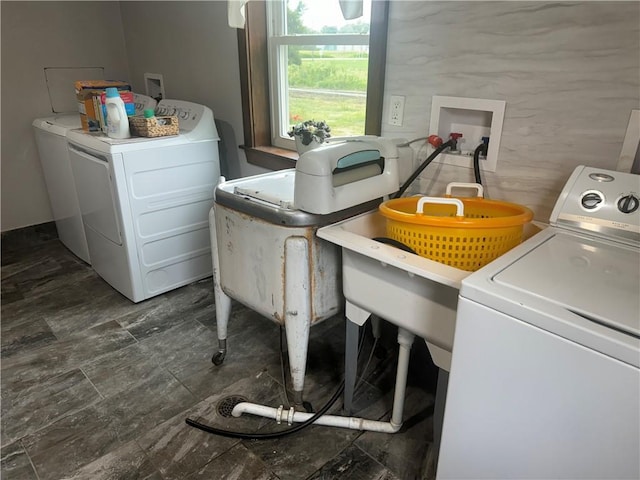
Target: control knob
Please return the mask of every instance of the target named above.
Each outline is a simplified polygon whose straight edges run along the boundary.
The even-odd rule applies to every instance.
[[[584,208],[588,210],[593,210],[597,208],[604,200],[603,196],[598,192],[593,191],[585,193],[581,199],[581,203]]]
[[[640,206],[640,201],[638,197],[632,194],[626,194],[619,199],[617,203],[618,210],[623,213],[628,214],[635,212]]]

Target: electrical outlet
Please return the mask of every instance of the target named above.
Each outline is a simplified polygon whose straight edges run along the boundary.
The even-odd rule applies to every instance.
[[[390,104],[388,124],[396,126],[402,126],[403,122],[403,117],[405,100],[405,96],[399,96],[393,95],[390,99]]]

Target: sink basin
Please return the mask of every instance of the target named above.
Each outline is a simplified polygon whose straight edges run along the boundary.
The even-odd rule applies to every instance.
[[[342,260],[343,292],[347,302],[346,311],[348,320],[362,325],[371,312],[376,315],[424,339],[435,364],[446,371],[450,371],[459,290],[462,280],[472,273],[449,266],[399,249],[371,239],[386,236],[386,220],[376,209],[317,230],[319,237],[342,247]],[[530,223],[525,226],[524,236],[528,237],[539,231],[539,227]]]
[[[360,324],[372,313],[423,338],[426,342],[435,364],[442,369],[449,371],[453,344],[458,293],[462,280],[471,273],[412,254],[371,239],[386,236],[385,218],[376,211],[371,211],[335,224],[318,229],[317,236],[342,247],[342,261],[343,291],[347,304],[346,312],[349,320]]]

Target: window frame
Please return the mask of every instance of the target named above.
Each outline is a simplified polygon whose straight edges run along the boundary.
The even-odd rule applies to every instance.
[[[272,141],[269,78],[266,1],[249,1],[245,6],[245,29],[238,29],[238,42],[244,134],[244,144],[239,146],[245,151],[248,163],[273,170],[295,167],[298,155],[295,151],[275,146]],[[380,135],[381,131],[386,55],[389,0],[372,0],[372,6],[369,39],[369,55],[365,131],[366,135]]]

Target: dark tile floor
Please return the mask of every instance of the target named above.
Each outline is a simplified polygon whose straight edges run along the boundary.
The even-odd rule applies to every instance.
[[[2,479],[156,479],[420,479],[432,477],[432,417],[435,387],[435,370],[422,341],[414,342],[403,426],[398,434],[381,434],[315,425],[277,440],[240,440],[211,435],[184,424],[188,416],[220,428],[249,432],[266,432],[284,429],[268,419],[247,415],[240,418],[227,417],[218,408],[228,396],[239,395],[252,402],[275,406],[287,403],[282,365],[287,353],[281,354],[280,326],[235,303],[229,327],[229,352],[223,366],[216,367],[209,361],[217,341],[215,311],[210,278],[134,305],[98,277],[92,269],[69,253],[57,239],[53,223],[7,233],[2,236],[1,321]],[[355,416],[387,420],[391,412],[396,349],[393,326],[384,325],[382,340],[371,356],[371,333],[366,329],[360,372],[371,359],[356,391]],[[331,396],[343,377],[344,319],[339,316],[312,327],[304,397],[318,410]],[[341,415],[341,401],[336,402],[330,413]]]

